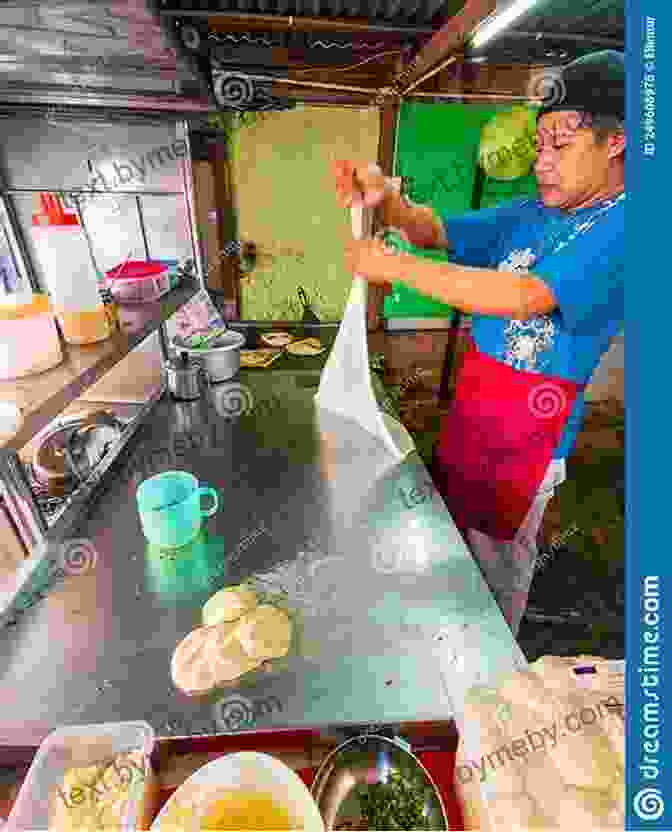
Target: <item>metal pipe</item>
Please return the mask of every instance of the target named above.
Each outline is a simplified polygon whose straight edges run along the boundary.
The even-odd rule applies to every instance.
[[[404,98],[412,99],[419,98],[440,98],[450,99],[481,100],[506,101],[532,103],[543,103],[544,99],[521,95],[498,93],[494,93],[490,94],[486,93],[438,93],[412,93]]]
[[[582,43],[588,45],[594,45],[618,50],[624,48],[624,44],[622,40],[607,38],[595,37],[587,35],[573,35],[549,32],[530,32],[517,30],[515,31],[507,31],[500,36],[500,40],[513,39],[530,39],[554,41],[572,43]],[[479,51],[474,48],[474,52]]]
[[[207,20],[208,26],[214,31],[237,25],[254,30],[265,29],[270,31],[285,30],[310,32],[311,31],[354,33],[391,34],[409,36],[431,36],[438,30],[434,27],[399,26],[380,24],[371,24],[366,18],[325,18],[305,16],[272,15],[264,14],[220,11],[216,12],[185,10],[174,11],[160,10],[160,17],[173,18],[202,18]]]
[[[96,260],[91,239],[87,228],[85,222],[79,199],[75,196],[75,205],[77,214],[83,234],[87,243],[91,262],[96,275],[100,274]]]
[[[166,323],[162,322],[157,331],[158,333],[159,343],[164,364],[167,362],[170,357],[171,353],[168,340]]]
[[[106,190],[85,189],[69,188],[65,190],[61,187],[55,188],[46,187],[36,188],[7,188],[4,191],[0,185],[0,194],[14,195],[38,193],[49,192],[57,194],[66,193],[74,195],[84,194],[93,195],[100,197],[108,196],[112,197],[119,196],[131,196],[135,197],[139,194],[145,196],[182,196],[182,192],[162,191],[144,191]]]
[[[361,87],[306,81],[302,81],[276,76],[269,76],[244,73],[246,77],[252,80],[262,81],[266,82],[270,81],[279,84],[286,84],[321,89],[330,89],[348,92],[355,92],[367,94],[374,96],[378,94],[378,90],[372,87]]]
[[[151,257],[147,237],[143,214],[139,195],[136,195],[136,205],[142,238],[145,251],[145,256],[148,261],[152,258]]]
[[[16,452],[8,449],[0,449],[0,484],[3,488],[5,503],[15,525],[19,531],[24,545],[29,552],[44,543],[48,528],[47,523],[35,499],[24,465]]]
[[[207,289],[206,279],[207,275],[204,267],[202,249],[200,243],[198,228],[198,220],[196,210],[191,141],[188,122],[182,122],[183,136],[187,146],[187,154],[182,167],[182,172],[184,187],[183,196],[187,204],[187,213],[194,260],[201,289]]]

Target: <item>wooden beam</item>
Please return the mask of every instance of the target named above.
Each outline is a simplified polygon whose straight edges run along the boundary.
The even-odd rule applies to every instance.
[[[391,79],[391,84],[399,86],[403,94],[421,77],[451,55],[460,51],[463,47],[467,37],[476,27],[483,20],[495,11],[496,5],[496,0],[467,0],[462,10],[448,20],[444,26],[425,44],[408,68],[399,73],[395,78]]]
[[[394,153],[399,107],[399,101],[395,99],[388,99],[380,107],[380,125],[378,155],[378,163],[386,176],[393,176]],[[369,331],[375,331],[383,326],[383,308],[385,293],[385,287],[369,285],[368,290],[367,321],[367,327]]]
[[[385,35],[402,35],[408,38],[433,36],[435,28],[428,26],[381,24],[374,23],[366,18],[330,18],[303,16],[275,15],[233,12],[211,13],[182,11],[176,12],[161,11],[161,17],[170,16],[182,18],[207,16],[207,24],[210,30],[224,32],[236,29],[276,31],[292,31],[338,33],[353,33],[370,36]]]
[[[238,239],[236,216],[235,183],[229,149],[223,137],[213,148],[212,160],[214,167],[215,191],[215,200],[217,215],[217,236],[220,242],[219,269],[220,288],[227,304],[235,305],[236,317],[240,317],[241,311],[240,284],[240,262],[237,256],[221,256],[222,247],[232,239]]]

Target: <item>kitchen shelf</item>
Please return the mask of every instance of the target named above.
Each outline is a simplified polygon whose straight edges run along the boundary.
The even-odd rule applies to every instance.
[[[110,338],[97,344],[86,346],[75,346],[63,343],[64,360],[60,365],[48,371],[18,379],[0,382],[0,400],[15,403],[21,411],[24,420],[18,431],[12,436],[0,442],[0,448],[18,451],[88,389],[155,331],[200,290],[200,284],[195,280],[184,279],[181,285],[154,303],[133,305],[132,312],[136,320],[134,325],[123,324]]]

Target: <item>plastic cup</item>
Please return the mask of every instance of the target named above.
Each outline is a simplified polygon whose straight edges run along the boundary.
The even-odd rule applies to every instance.
[[[146,480],[139,486],[136,496],[141,525],[144,535],[151,544],[164,548],[179,548],[192,542],[200,534],[204,518],[212,516],[219,510],[219,497],[215,488],[200,485],[196,477],[186,472],[170,472],[162,473]],[[213,504],[209,509],[203,509],[201,502],[203,496],[212,497]]]

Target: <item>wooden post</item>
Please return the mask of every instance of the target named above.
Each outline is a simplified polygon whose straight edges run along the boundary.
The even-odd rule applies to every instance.
[[[388,97],[380,107],[380,122],[378,156],[378,164],[386,176],[393,176],[394,153],[399,107],[399,99],[395,97]],[[367,327],[369,331],[375,331],[382,327],[383,320],[382,316],[385,293],[385,287],[368,285]],[[399,59],[398,64],[402,63]]]
[[[232,240],[238,240],[238,230],[235,195],[235,186],[230,147],[223,139],[214,146],[214,161],[216,189],[216,201],[218,221],[218,236],[223,246]],[[240,319],[241,311],[240,275],[240,260],[235,252],[231,255],[221,257],[220,262],[219,278],[221,282],[221,290],[224,294],[225,302],[235,309],[235,316]]]

